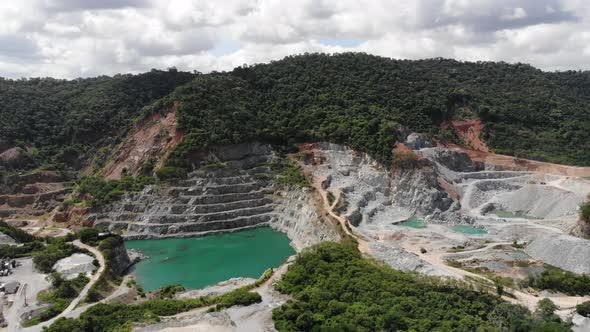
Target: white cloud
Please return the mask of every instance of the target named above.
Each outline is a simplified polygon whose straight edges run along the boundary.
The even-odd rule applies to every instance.
[[[185,70],[228,70],[238,65],[264,62],[303,52],[326,52],[361,51],[389,57],[406,58],[450,57],[465,60],[491,60],[530,63],[543,69],[590,69],[590,10],[590,3],[585,0],[367,0],[227,0],[221,1],[191,0],[29,0],[0,2],[0,76],[14,77],[29,76],[52,76],[70,78],[122,72],[137,72],[173,66]]]
[[[503,15],[502,18],[508,20],[514,20],[523,19],[527,17],[528,16],[526,12],[523,8],[519,7],[515,8],[511,14],[507,15]],[[546,12],[550,14],[556,12],[553,10],[549,10]]]

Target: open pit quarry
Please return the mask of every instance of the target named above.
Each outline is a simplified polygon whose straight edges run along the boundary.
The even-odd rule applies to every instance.
[[[563,166],[555,167],[522,167],[507,167],[506,157],[483,158],[472,151],[455,147],[436,147],[420,134],[410,134],[406,143],[397,145],[396,151],[414,156],[412,167],[383,165],[369,156],[342,145],[320,142],[299,145],[299,153],[291,156],[299,165],[311,184],[309,188],[280,184],[271,165],[280,158],[270,145],[255,143],[218,147],[196,157],[196,168],[187,178],[168,185],[151,185],[139,192],[126,194],[121,200],[81,216],[82,223],[102,230],[120,233],[126,240],[195,237],[269,226],[288,235],[296,252],[322,241],[337,241],[347,236],[354,237],[363,253],[396,269],[464,280],[481,275],[448,265],[451,260],[467,267],[485,268],[496,275],[518,280],[542,271],[545,263],[574,273],[590,273],[590,241],[575,235],[579,206],[590,194],[590,169]],[[142,331],[226,330],[231,331],[273,331],[272,310],[287,301],[289,297],[274,291],[271,281],[279,279],[290,263],[285,263],[275,273],[272,279],[256,289],[262,296],[263,302],[252,306],[226,309],[212,314],[200,309],[170,317],[155,325],[140,327]],[[550,294],[563,318],[571,318],[575,305],[588,298]],[[533,309],[543,296],[514,290],[515,299],[508,299]],[[116,297],[128,300],[131,289],[121,285]],[[230,281],[199,291],[205,293],[234,284]],[[14,210],[14,198],[6,196],[3,203]],[[579,327],[589,322],[576,317]],[[28,208],[38,207],[36,199]],[[192,296],[190,291],[179,296]]]
[[[297,159],[313,187],[304,189],[291,186],[278,186],[269,166],[277,157],[270,146],[262,144],[244,144],[214,149],[201,157],[201,167],[189,174],[188,178],[168,187],[151,186],[139,193],[128,195],[121,201],[88,217],[97,228],[119,232],[127,239],[141,239],[200,236],[223,232],[230,232],[262,226],[270,226],[287,234],[298,251],[320,241],[337,240],[347,233],[357,238],[361,251],[399,270],[463,279],[473,273],[447,265],[449,260],[458,261],[467,266],[484,267],[497,275],[520,279],[541,271],[544,263],[577,273],[590,273],[590,241],[571,234],[578,219],[578,208],[590,192],[590,182],[582,177],[569,174],[584,175],[587,169],[560,167],[538,169],[518,169],[472,157],[467,150],[450,147],[435,147],[421,135],[411,134],[400,150],[414,155],[418,161],[415,167],[386,167],[365,154],[341,145],[329,143],[301,144]],[[553,300],[563,309],[570,310],[584,298],[557,296]],[[516,301],[533,309],[540,297],[518,293]],[[416,228],[403,226],[410,219],[420,220],[426,227]],[[228,316],[217,316],[216,323],[223,317],[229,329],[240,327],[239,319],[231,324],[227,323]],[[268,299],[275,307],[285,300],[278,293]],[[159,324],[159,328],[183,326],[179,321]],[[264,316],[270,329],[270,310],[266,307]],[[196,324],[194,319],[183,316],[187,325]],[[465,232],[455,226],[476,230]]]
[[[279,186],[272,181],[273,177],[269,164],[276,158],[273,154],[269,145],[257,144],[242,144],[213,150],[203,156],[202,167],[188,175],[186,179],[167,187],[149,186],[140,193],[129,195],[117,203],[89,216],[88,220],[98,229],[119,232],[127,239],[144,239],[174,237],[190,237],[269,226],[288,234],[294,248],[300,250],[310,245],[327,240],[339,240],[339,234],[336,226],[323,218],[316,207],[317,203],[311,190],[292,186]]]

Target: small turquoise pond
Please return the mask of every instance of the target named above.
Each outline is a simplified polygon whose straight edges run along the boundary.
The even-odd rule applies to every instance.
[[[167,285],[180,284],[189,289],[199,289],[235,277],[248,277],[257,278],[268,268],[277,267],[283,263],[285,259],[296,252],[289,246],[290,241],[287,236],[268,227],[264,227],[251,230],[193,238],[177,238],[150,240],[140,240],[126,241],[125,246],[129,249],[137,249],[149,257],[135,265],[135,273],[139,284],[148,292]]]
[[[424,222],[424,221],[414,216],[400,223],[398,223],[395,225],[410,227],[418,229],[422,229],[427,228],[427,226]]]
[[[456,226],[452,226],[451,229],[458,232],[469,234],[486,234],[489,232],[487,231],[482,229],[478,229],[470,226],[462,225],[454,225]]]

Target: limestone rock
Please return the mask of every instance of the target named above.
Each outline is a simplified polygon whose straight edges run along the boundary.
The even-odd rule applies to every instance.
[[[53,267],[54,270],[62,274],[64,278],[69,279],[74,279],[81,273],[87,276],[90,276],[96,267],[93,265],[94,257],[84,254],[80,253],[76,253],[68,257],[62,259],[56,262]]]

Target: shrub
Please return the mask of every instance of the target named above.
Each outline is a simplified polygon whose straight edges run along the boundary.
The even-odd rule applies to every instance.
[[[282,160],[275,161],[270,164],[271,169],[276,176],[276,182],[281,184],[292,185],[302,187],[309,187],[310,185],[309,180],[305,176],[302,171],[301,167],[295,162],[291,160],[287,159],[280,159]]]
[[[181,285],[170,285],[162,287],[159,291],[159,297],[162,298],[172,298],[174,297],[176,293],[184,291],[186,289]]]
[[[3,233],[9,236],[16,241],[20,243],[26,243],[31,242],[35,240],[35,237],[20,229],[16,227],[12,226],[1,220],[0,221],[0,233]]]
[[[255,292],[249,292],[247,289],[240,288],[233,291],[223,295],[219,298],[218,302],[215,308],[216,311],[236,305],[244,305],[244,306],[256,303],[260,303],[262,300],[261,296]]]
[[[576,312],[581,315],[585,317],[590,317],[590,301],[586,301],[576,306]]]
[[[580,208],[580,218],[587,223],[590,223],[590,202],[586,202],[582,204]]]
[[[42,272],[47,273],[51,272],[54,265],[57,261],[78,252],[82,252],[82,250],[63,240],[59,239],[54,242],[49,244],[44,248],[40,251],[36,252],[33,256],[33,262],[36,268]]]
[[[187,170],[184,168],[172,166],[164,166],[160,168],[155,172],[158,179],[166,181],[167,180],[180,179],[185,178],[187,174]]]
[[[97,229],[91,228],[84,228],[79,231],[78,230],[77,236],[80,240],[83,243],[87,244],[91,243],[95,243],[98,240],[99,236],[99,232]]]
[[[147,185],[155,183],[155,178],[148,176],[142,176],[134,177],[125,175],[119,180],[108,180],[98,177],[88,177],[84,178],[77,184],[75,192],[76,192],[78,199],[84,199],[88,201],[92,207],[96,207],[107,204],[117,200],[127,192],[136,192],[141,190]]]
[[[538,302],[536,312],[541,318],[546,319],[551,317],[555,314],[554,313],[558,308],[550,299],[546,298],[544,298]]]
[[[571,295],[590,295],[590,276],[583,274],[579,275],[568,271],[564,271],[554,267],[547,267],[547,269],[533,279],[532,287],[561,292]]]

